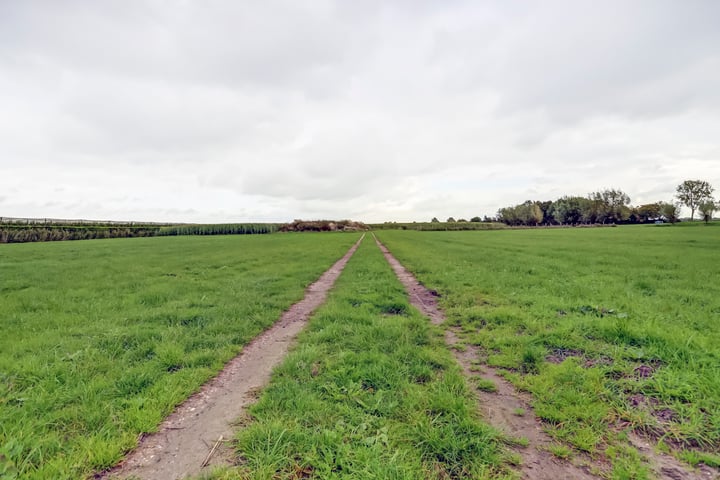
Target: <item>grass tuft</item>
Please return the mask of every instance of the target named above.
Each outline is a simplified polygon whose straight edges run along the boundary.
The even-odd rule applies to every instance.
[[[497,392],[497,386],[494,381],[480,377],[476,377],[475,382],[477,389],[483,391],[492,393]]]

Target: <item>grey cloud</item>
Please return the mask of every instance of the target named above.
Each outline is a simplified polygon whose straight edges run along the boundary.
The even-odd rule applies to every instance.
[[[720,4],[709,1],[554,1],[535,4],[524,2],[419,1],[234,2],[215,0],[208,2],[0,2],[0,101],[6,114],[0,117],[0,189],[6,197],[2,208],[55,216],[110,216],[193,221],[232,219],[286,220],[295,216],[344,216],[345,211],[373,220],[492,214],[500,206],[534,197],[584,193],[606,186],[619,186],[636,200],[669,198],[683,177],[705,178],[720,185],[717,132],[720,128],[720,32],[716,25]],[[41,205],[55,199],[46,195],[62,187],[60,204],[47,213]],[[16,186],[31,179],[31,186],[18,190]]]
[[[532,109],[542,110],[559,122],[573,122],[592,115],[611,114],[645,117],[676,113],[694,107],[706,107],[709,99],[717,108],[718,102],[715,85],[720,78],[720,34],[716,22],[720,15],[720,3],[699,1],[689,2],[681,8],[674,2],[622,2],[557,1],[519,6],[514,2],[505,3],[490,14],[472,9],[468,13],[482,16],[472,27],[446,32],[437,37],[435,58],[458,58],[456,69],[448,72],[449,79],[468,89],[487,84],[501,93],[499,113],[510,114]]]
[[[156,154],[194,154],[203,149],[218,150],[240,141],[250,141],[264,123],[271,121],[273,114],[265,108],[261,99],[240,95],[221,89],[167,87],[158,83],[118,81],[111,78],[100,78],[97,82],[84,85],[82,92],[73,92],[64,100],[64,114],[67,120],[58,126],[55,135],[57,144],[61,147],[81,152],[106,154],[110,151],[117,153],[150,151]],[[195,161],[203,159],[193,155]]]
[[[232,188],[246,194],[305,200],[322,200],[328,202],[356,198],[365,194],[369,191],[376,191],[393,182],[397,173],[389,166],[381,166],[379,161],[370,161],[355,152],[342,152],[338,150],[335,160],[326,157],[313,164],[305,160],[301,163],[294,163],[290,160],[285,160],[273,166],[271,162],[260,162],[257,166],[240,170],[233,177],[223,176],[216,179],[216,184]]]
[[[320,91],[314,84],[328,78],[334,65],[340,64],[357,39],[351,23],[342,24],[332,3],[301,3],[278,0],[265,2],[212,2],[179,4],[161,1],[130,4],[120,1],[89,4],[85,2],[28,2],[4,4],[0,24],[0,57],[14,66],[70,68],[83,74],[98,72],[121,77],[153,78],[174,84],[195,83],[235,88],[252,86],[259,89],[279,86]],[[325,82],[322,90],[333,91],[333,84]]]

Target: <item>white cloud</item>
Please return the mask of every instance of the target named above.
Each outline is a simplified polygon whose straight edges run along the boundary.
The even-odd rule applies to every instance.
[[[208,2],[0,2],[0,216],[73,217],[207,222],[349,217],[369,221],[414,220],[494,214],[500,206],[611,187],[623,188],[637,203],[671,199],[676,185],[686,178],[703,178],[720,188],[720,92],[720,56],[719,3],[699,0],[683,3],[664,1],[620,2],[556,1],[531,4],[516,2],[423,1],[419,2],[233,2],[220,0]]]

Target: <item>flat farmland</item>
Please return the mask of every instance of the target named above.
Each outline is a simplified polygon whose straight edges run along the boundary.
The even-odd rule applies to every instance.
[[[700,226],[651,226],[585,229],[542,229],[482,232],[438,232],[382,231],[376,235],[425,286],[438,291],[450,325],[460,326],[464,343],[479,347],[478,365],[497,369],[517,387],[532,394],[532,408],[558,443],[552,453],[561,458],[588,454],[600,465],[609,464],[606,475],[615,478],[651,478],[645,460],[638,454],[636,437],[693,465],[720,466],[720,258],[720,229],[716,225]]]
[[[282,311],[303,297],[305,287],[316,279],[360,237],[354,234],[291,234],[285,235],[148,238],[0,245],[0,478],[81,478],[116,463],[123,453],[135,445],[140,434],[154,430],[168,413],[241,350],[242,346],[278,319]]]
[[[366,237],[345,269],[332,267],[340,277],[264,390],[255,392],[258,401],[233,422],[235,434],[216,470],[203,470],[204,478],[490,478],[612,478],[616,479],[715,478],[720,467],[720,230],[714,225],[443,232],[381,231],[375,235],[430,291],[412,290],[402,272],[393,273],[378,245]],[[306,289],[360,238],[359,234],[306,233],[255,236],[167,237],[3,245],[0,254],[0,478],[87,478],[117,463],[144,433],[155,431],[162,420],[304,295]],[[550,433],[542,438],[509,429],[492,414],[492,404],[524,401],[507,412],[533,429]],[[448,321],[421,315],[430,300],[443,306]],[[554,471],[527,459],[539,454]],[[698,470],[682,470],[669,454]]]

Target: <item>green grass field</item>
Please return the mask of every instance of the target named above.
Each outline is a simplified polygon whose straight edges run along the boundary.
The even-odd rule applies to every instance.
[[[614,478],[643,478],[647,470],[624,439],[630,429],[657,440],[687,462],[720,466],[720,269],[720,229],[697,224],[689,228],[650,226],[585,229],[548,229],[481,232],[441,232],[381,231],[377,236],[427,286],[440,292],[450,323],[462,327],[465,341],[480,345],[484,362],[502,369],[517,386],[533,394],[535,413],[545,421],[553,435],[578,450],[611,459]]]
[[[689,463],[720,464],[720,228],[698,225],[450,232],[382,231],[377,235],[425,285],[440,292],[450,324],[462,327],[464,341],[480,346],[482,361],[501,370],[516,386],[532,394],[534,410],[558,442],[556,456],[567,457],[581,451],[612,463],[611,478],[648,478],[648,468],[626,439],[629,430],[639,432]],[[155,430],[160,420],[302,295],[305,288],[348,249],[359,234],[325,234],[175,237],[0,245],[0,478],[82,478],[113,464],[136,442],[139,433]],[[460,371],[443,343],[441,331],[408,306],[406,295],[373,242],[365,240],[331,293],[244,422],[237,438],[240,466],[217,474],[214,478],[464,478],[512,478],[509,467],[515,460],[502,445],[522,439],[505,439],[481,422]]]
[[[251,410],[237,438],[240,466],[214,475],[214,479],[285,479],[308,478],[335,479],[396,479],[505,478],[509,475],[498,435],[479,420],[474,397],[470,395],[461,371],[444,344],[441,331],[408,305],[407,295],[372,239],[366,239],[347,266],[326,303],[312,318],[306,330],[300,335],[298,345],[274,373],[271,383]]]
[[[283,235],[150,238],[5,245],[0,246],[0,478],[49,479],[82,478],[117,461],[122,453],[134,445],[139,433],[154,430],[160,420],[240,350],[241,346],[275,321],[284,309],[303,296],[305,286],[315,280],[357,240],[357,234],[291,234]]]

